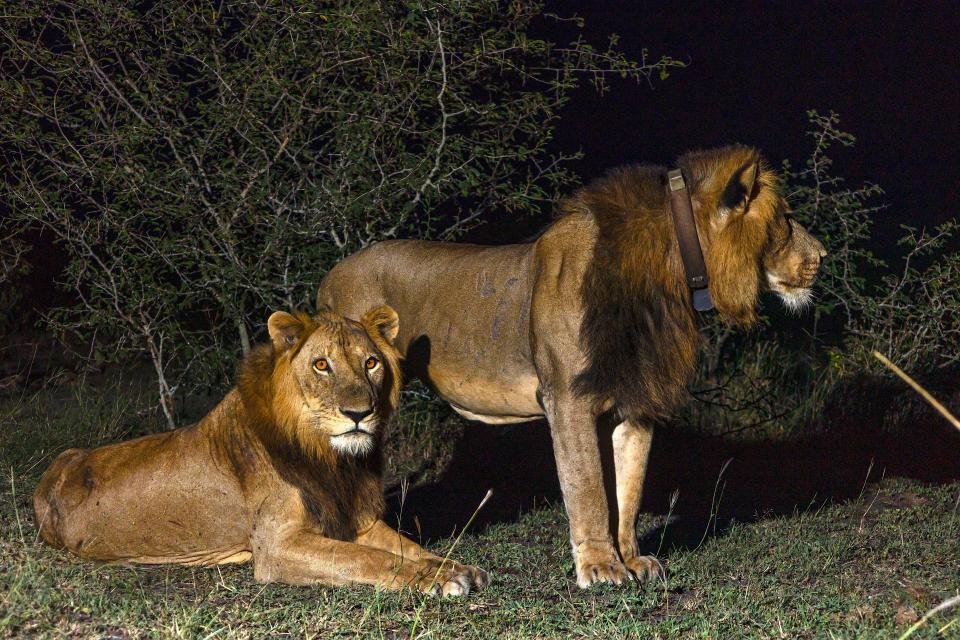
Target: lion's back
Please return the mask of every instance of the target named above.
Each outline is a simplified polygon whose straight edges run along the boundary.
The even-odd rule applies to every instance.
[[[320,284],[317,301],[318,307],[326,307],[353,319],[374,305],[389,304],[401,314],[401,332],[404,318],[422,314],[427,307],[435,309],[440,304],[446,305],[470,293],[477,301],[490,297],[494,291],[506,291],[507,282],[514,288],[518,277],[524,279],[528,271],[533,244],[516,244],[492,246],[462,243],[410,240],[390,240],[377,243],[348,256],[331,270]]]
[[[224,522],[243,523],[243,510],[222,499],[225,492],[240,497],[240,489],[235,479],[224,480],[223,469],[212,468],[203,434],[194,426],[146,436],[93,449],[70,449],[61,454],[44,474],[34,493],[34,507],[37,526],[44,541],[56,547],[64,547],[82,557],[107,560],[173,556],[201,548],[213,536],[236,538],[233,524],[225,526]],[[224,511],[223,504],[232,505]]]
[[[350,318],[356,319],[366,310],[384,302],[384,279],[391,269],[397,267],[396,262],[406,256],[408,245],[421,242],[406,240],[392,240],[376,243],[346,257],[332,268],[321,281],[318,292],[317,301],[317,308],[327,308]]]

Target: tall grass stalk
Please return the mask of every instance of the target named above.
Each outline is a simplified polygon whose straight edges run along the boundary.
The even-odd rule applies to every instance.
[[[723,475],[733,460],[733,458],[728,458],[723,465],[718,475],[711,501],[711,509],[705,529],[701,539],[696,548],[700,548],[705,541],[712,524],[715,534],[716,530],[715,524],[719,513],[719,504],[722,497],[723,490],[720,488]],[[718,489],[720,493],[718,497]]]
[[[453,552],[460,542],[462,538],[480,511],[491,498],[493,493],[492,489],[488,489],[485,495],[476,508],[450,547],[443,559],[434,577],[434,582],[438,579],[445,566],[450,562],[450,558]],[[417,608],[409,636],[410,640],[414,638],[416,630],[420,620],[422,611],[429,596],[425,594]]]

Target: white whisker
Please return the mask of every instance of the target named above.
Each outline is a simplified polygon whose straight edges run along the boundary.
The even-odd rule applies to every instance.
[[[356,432],[349,435],[345,435],[337,437],[332,437],[330,440],[331,447],[338,453],[357,456],[369,453],[374,448],[374,438],[369,434],[360,432]]]
[[[808,288],[804,288],[789,292],[777,292],[788,311],[797,315],[801,314],[814,300],[814,295],[812,289]]]

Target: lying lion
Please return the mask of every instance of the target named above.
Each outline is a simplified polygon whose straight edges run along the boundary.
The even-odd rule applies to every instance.
[[[386,525],[380,518],[383,508],[379,446],[384,428],[396,407],[400,385],[397,352],[392,343],[398,332],[398,317],[390,307],[377,307],[355,322],[325,311],[314,317],[276,312],[267,321],[272,344],[256,347],[241,364],[238,384],[199,424],[91,450],[72,449],[62,453],[45,473],[34,495],[35,518],[44,541],[85,558],[115,561],[204,565],[253,561],[255,578],[261,582],[337,585],[359,583],[391,588],[412,586],[431,594],[462,595],[489,582],[485,571],[436,557]]]

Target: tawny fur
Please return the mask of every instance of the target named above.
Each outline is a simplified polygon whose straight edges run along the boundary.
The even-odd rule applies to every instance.
[[[328,312],[316,315],[273,313],[268,323],[272,343],[255,347],[240,366],[237,387],[197,425],[90,450],[70,450],[60,455],[43,476],[34,494],[36,521],[44,541],[85,558],[146,563],[214,564],[252,560],[257,580],[307,584],[372,584],[392,588],[407,586],[459,596],[487,583],[487,575],[479,569],[441,560],[385,525],[380,518],[384,507],[381,480],[380,440],[398,402],[400,385],[399,355],[392,343],[397,331],[397,315],[387,307],[372,308],[357,323]],[[338,448],[331,443],[340,437],[370,439],[369,446]],[[319,358],[330,364],[325,372],[315,368]],[[364,417],[360,421],[343,413],[344,408]],[[368,451],[358,456],[344,451]]]
[[[699,337],[674,233],[663,167],[627,167],[615,170],[560,203],[560,216],[532,243],[493,247],[416,241],[387,241],[364,249],[336,266],[321,283],[317,301],[351,318],[374,304],[388,304],[399,312],[401,328],[397,343],[411,375],[421,378],[465,418],[495,424],[519,423],[546,417],[549,422],[559,478],[567,511],[577,580],[581,586],[660,574],[662,569],[656,559],[638,552],[635,524],[655,422],[682,402],[695,362]],[[792,307],[803,306],[824,254],[822,245],[790,219],[775,177],[754,148],[735,146],[688,154],[677,161],[687,178],[715,305],[725,321],[744,327],[756,322],[755,304],[761,291],[774,290]],[[614,468],[601,464],[600,437],[610,441]],[[603,485],[604,470],[614,482]]]

